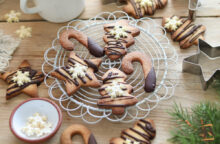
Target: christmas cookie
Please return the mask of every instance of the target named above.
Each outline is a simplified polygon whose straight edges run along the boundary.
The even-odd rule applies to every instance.
[[[125,80],[127,77],[123,72],[115,68],[112,68],[105,73],[102,78],[103,82],[103,84],[99,90],[100,95],[102,96],[98,102],[98,106],[104,108],[108,109],[112,109],[112,113],[115,114],[123,114],[124,112],[125,107],[130,106],[131,106],[137,103],[138,101],[135,96],[131,95],[131,94],[133,90],[132,86],[126,83]]]
[[[167,4],[167,0],[127,0],[127,4],[123,9],[125,12],[132,16],[136,18],[139,18],[144,17],[145,13],[147,15],[153,15],[157,9],[162,9]]]
[[[95,59],[84,60],[82,59],[73,52],[70,52],[70,54],[67,65],[57,69],[53,72],[52,71],[51,75],[61,80],[65,81],[66,90],[68,95],[71,95],[77,91],[81,86],[85,86],[98,87],[100,86],[100,84],[94,73],[98,71],[98,68],[102,60],[97,58]]]
[[[121,136],[117,138],[113,138],[110,140],[110,144],[148,144],[152,143],[150,141],[155,137],[156,133],[155,125],[153,121],[154,120],[146,119],[140,119],[134,124],[133,128],[129,128],[121,132]]]
[[[141,52],[135,51],[136,52],[132,52],[126,55],[125,56],[122,60],[122,67],[123,71],[127,74],[131,74],[134,71],[132,63],[133,62],[137,61],[141,63],[144,74],[145,81],[145,85],[144,88],[146,92],[150,92],[154,91],[156,84],[156,76],[154,68],[152,65],[151,60],[148,56]]]
[[[74,45],[72,41],[71,42],[70,38],[73,38],[77,40],[88,49],[91,54],[96,57],[100,57],[104,56],[104,49],[100,46],[92,39],[88,37],[83,33],[79,31],[73,29],[70,29],[66,30],[61,34],[59,39],[60,43],[64,49],[65,48],[67,50],[72,50],[74,49]]]
[[[180,48],[182,48],[184,49],[189,47],[193,45],[197,45],[199,39],[204,39],[204,36],[203,36],[206,29],[206,27],[202,25],[197,25],[193,23],[192,22],[192,21],[188,19],[184,19],[177,16],[173,16],[169,17],[164,17],[162,21],[162,25],[167,31],[171,33],[171,37],[174,41],[178,41],[180,44]]]
[[[126,54],[127,50],[128,47],[134,44],[134,37],[140,34],[140,30],[130,25],[129,25],[128,21],[124,20],[120,20],[115,23],[107,24],[104,25],[104,29],[106,32],[103,38],[106,43],[105,48],[105,54],[112,60],[113,60],[117,59]]]
[[[6,98],[7,100],[22,93],[24,93],[30,96],[31,97],[38,97],[37,85],[38,87],[44,79],[44,76],[42,72],[38,72],[35,70],[31,69],[29,62],[26,60],[24,60],[20,65],[16,71],[6,72],[2,73],[0,77],[9,84],[8,89],[7,87]]]
[[[84,141],[84,144],[97,144],[95,137],[93,135],[90,130],[86,127],[82,125],[78,124],[74,124],[65,129],[61,136],[60,141],[61,144],[72,144],[72,138],[73,136],[78,134],[82,136]]]

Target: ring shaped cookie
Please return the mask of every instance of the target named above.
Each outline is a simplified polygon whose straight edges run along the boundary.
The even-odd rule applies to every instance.
[[[97,144],[97,143],[95,138],[89,129],[84,126],[79,124],[74,124],[65,129],[61,136],[60,141],[61,144],[72,144],[72,138],[73,136],[78,134],[82,136],[84,141],[84,144]]]
[[[100,57],[104,56],[105,52],[104,54],[104,49],[100,46],[92,39],[88,37],[83,33],[79,31],[72,29],[67,29],[69,30],[65,30],[61,35],[59,39],[60,43],[64,49],[65,48],[67,50],[72,50],[74,49],[74,45],[72,41],[71,42],[70,38],[73,38],[77,40],[78,41],[88,49],[90,53],[96,57]]]
[[[123,58],[122,63],[122,68],[125,73],[130,74],[134,71],[134,69],[132,63],[132,62],[137,61],[141,63],[144,74],[145,82],[145,86],[144,88],[146,92],[150,92],[154,91],[156,84],[156,76],[154,68],[152,65],[151,60],[148,56],[140,52],[135,51],[128,54]]]

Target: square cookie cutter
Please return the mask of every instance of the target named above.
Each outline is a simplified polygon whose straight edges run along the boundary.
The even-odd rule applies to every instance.
[[[215,59],[219,59],[220,57],[220,46],[214,47],[210,46],[208,43],[203,40],[199,39],[198,52],[194,55],[188,57],[183,60],[182,71],[185,72],[194,74],[199,75],[200,75],[200,77],[203,89],[206,90],[213,81],[216,78],[220,78],[220,67],[213,71],[211,77],[208,78],[208,80],[205,80],[202,67],[201,66],[199,63],[199,59],[201,54],[202,56],[202,52],[206,54],[208,56],[209,60],[210,58]]]

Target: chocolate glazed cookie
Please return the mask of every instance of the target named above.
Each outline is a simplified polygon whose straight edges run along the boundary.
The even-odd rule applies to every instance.
[[[76,53],[72,52],[71,51],[68,60],[68,64],[62,67],[55,69],[52,73],[51,71],[51,76],[55,77],[65,82],[66,91],[68,95],[71,95],[77,91],[81,86],[98,87],[100,86],[100,84],[97,78],[94,73],[98,71],[98,68],[101,63],[102,60],[99,58],[85,60],[80,58]]]
[[[169,32],[171,33],[171,37],[174,41],[178,41],[180,44],[180,48],[186,49],[193,45],[198,45],[198,41],[199,39],[203,39],[204,41],[204,36],[203,36],[206,29],[206,27],[202,25],[197,25],[193,23],[192,22],[191,20],[187,19],[180,18],[177,16],[173,16],[169,17],[164,17],[162,22],[162,26]]]
[[[127,48],[135,43],[134,38],[136,36],[140,34],[140,30],[139,29],[129,25],[128,21],[126,20],[120,20],[115,23],[107,24],[104,25],[104,29],[106,32],[103,38],[103,39],[106,43],[105,48],[105,54],[112,60],[118,59],[119,58],[126,54],[127,50]]]
[[[32,69],[28,61],[26,60],[24,60],[20,65],[18,69],[14,71],[9,72],[5,72],[1,74],[0,73],[0,78],[1,78],[9,84],[8,89],[7,87],[6,98],[7,100],[20,94],[20,93],[24,93],[30,96],[31,97],[38,97],[38,92],[37,87],[41,84],[44,79],[44,74],[41,72],[37,72],[37,71]]]
[[[105,73],[102,78],[103,82],[103,84],[99,90],[100,95],[102,96],[98,101],[97,105],[102,108],[111,109],[113,114],[119,115],[124,113],[125,107],[131,106],[137,103],[138,101],[135,96],[134,96],[130,94],[134,91],[133,90],[132,86],[126,83],[125,80],[127,77],[123,72],[115,68],[112,68]]]
[[[132,128],[127,128],[129,129],[124,130],[121,132],[121,136],[117,138],[113,138],[110,140],[110,144],[126,144],[124,143],[133,144],[150,144],[152,139],[155,137],[156,133],[155,125],[153,121],[154,120],[146,119],[141,119],[137,121]]]
[[[86,127],[82,125],[78,124],[74,124],[65,129],[61,136],[60,141],[61,144],[72,144],[72,138],[73,136],[78,134],[82,136],[84,141],[84,144],[97,144],[95,137],[93,135],[90,130]]]
[[[148,15],[153,15],[157,9],[161,9],[164,8],[167,3],[167,0],[127,0],[127,4],[123,9],[124,11],[130,15],[131,15],[136,18],[142,18],[145,14]]]
[[[122,67],[123,71],[127,74],[129,74],[133,73],[134,69],[133,68],[132,62],[133,62],[137,61],[141,63],[144,74],[145,82],[144,90],[147,92],[153,92],[155,88],[156,84],[156,76],[154,68],[152,65],[151,60],[148,56],[143,53],[137,51],[127,54],[122,60]]]
[[[104,56],[104,49],[100,46],[92,39],[88,37],[83,33],[79,31],[72,29],[67,29],[69,30],[65,30],[61,35],[59,39],[60,43],[64,49],[65,48],[67,50],[73,50],[74,48],[74,44],[68,39],[73,38],[77,40],[87,48],[92,55],[96,57],[100,57]]]

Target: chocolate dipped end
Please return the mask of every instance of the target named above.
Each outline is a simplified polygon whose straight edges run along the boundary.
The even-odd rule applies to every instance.
[[[89,138],[88,144],[97,144],[95,137],[94,137],[92,133]]]
[[[154,68],[152,67],[145,80],[145,87],[144,88],[146,92],[153,92],[155,88],[156,84],[156,76]]]
[[[88,49],[91,54],[96,57],[100,57],[104,56],[105,53],[103,48],[96,43],[95,41],[88,37]]]

